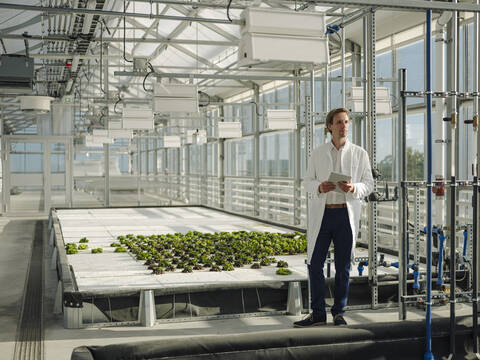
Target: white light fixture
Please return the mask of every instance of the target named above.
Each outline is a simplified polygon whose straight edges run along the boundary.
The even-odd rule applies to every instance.
[[[111,130],[118,130],[122,129],[122,120],[121,118],[117,119],[112,119],[111,117],[108,122],[108,129]]]
[[[154,129],[154,122],[153,113],[151,108],[140,107],[133,105],[125,105],[123,110],[122,123],[122,129],[139,129],[150,130]]]
[[[108,130],[109,137],[114,138],[112,139],[117,139],[121,138],[126,139],[131,139],[133,135],[133,131],[132,130],[120,129],[111,129],[113,130]]]
[[[107,135],[108,136],[103,136],[87,134],[85,136],[85,146],[88,147],[102,147],[104,143],[105,144],[112,144],[114,140]]]
[[[47,96],[21,96],[17,98],[19,98],[20,102],[20,109],[23,111],[49,112],[51,107],[51,102],[54,98]]]
[[[296,115],[296,111],[291,109],[286,110],[272,109],[267,109],[266,114],[266,119],[267,121],[266,128],[272,130],[289,130],[296,129],[297,127]]]
[[[90,33],[90,29],[93,19],[93,14],[85,14],[84,17],[82,29],[82,34],[86,34],[85,35]],[[89,10],[94,10],[96,7],[96,0],[88,0],[85,8]]]
[[[360,113],[364,112],[363,103],[363,87],[353,87],[347,89],[346,96],[346,107],[351,111],[355,113]],[[388,87],[376,87],[375,90],[376,97],[375,101],[376,111],[377,114],[391,114],[392,112],[389,89]]]
[[[219,122],[218,125],[218,132],[217,134],[218,138],[237,138],[242,137],[242,130],[241,123],[239,122]]]
[[[328,39],[325,35],[325,17],[324,13],[302,12],[297,12],[290,10],[253,7],[249,7],[244,10],[241,16],[245,23],[241,28],[241,36],[238,53],[238,62],[239,66],[251,65],[261,62],[272,61],[291,62],[296,63],[323,64],[329,62]]]
[[[164,136],[163,139],[163,147],[166,148],[179,148],[181,145],[181,140],[180,136]]]
[[[186,84],[185,85],[156,83],[154,87],[154,113],[167,112],[198,112],[198,91],[196,85]]]

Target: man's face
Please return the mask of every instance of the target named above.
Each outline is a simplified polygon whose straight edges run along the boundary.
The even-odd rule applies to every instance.
[[[343,112],[334,115],[332,124],[328,124],[328,128],[331,132],[333,138],[342,138],[347,137],[348,133],[349,123],[349,119],[347,114]]]

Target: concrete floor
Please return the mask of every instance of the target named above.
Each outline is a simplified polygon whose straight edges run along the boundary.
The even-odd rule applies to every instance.
[[[162,323],[152,328],[132,327],[93,328],[74,330],[67,330],[63,328],[62,316],[52,314],[56,284],[56,276],[55,271],[50,270],[49,257],[50,248],[44,251],[45,284],[44,289],[44,359],[69,359],[73,348],[82,345],[104,345],[114,343],[160,339],[167,339],[176,337],[242,333],[249,332],[292,328],[292,322],[298,320],[302,316],[277,316],[174,323]],[[13,359],[17,326],[21,308],[24,286],[34,233],[35,220],[44,218],[0,218],[0,248],[0,285],[2,290],[0,294],[0,359]],[[373,322],[398,321],[398,313],[396,309],[384,309],[382,310],[364,310],[347,312],[346,319],[350,324]],[[449,317],[449,305],[433,308],[432,317]],[[408,313],[408,319],[424,319],[425,312],[411,307]],[[457,315],[466,315],[471,313],[471,306],[464,304],[457,304]],[[315,331],[328,331],[328,327],[321,327]]]

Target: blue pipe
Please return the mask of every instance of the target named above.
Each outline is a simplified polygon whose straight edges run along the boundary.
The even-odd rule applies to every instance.
[[[439,234],[439,249],[438,268],[438,274],[437,285],[442,285],[443,283],[443,261],[444,243],[446,238],[443,234]]]
[[[425,323],[426,329],[426,351],[424,355],[424,360],[433,360],[432,345],[431,300],[432,302],[432,214],[432,102],[431,87],[432,81],[431,77],[432,69],[432,54],[431,43],[432,31],[431,27],[432,19],[432,11],[427,9],[426,14],[426,70],[427,112],[427,265],[427,276],[426,283],[427,287],[426,310],[426,319]]]
[[[466,260],[468,244],[468,233],[466,230],[463,232],[464,238],[464,243],[463,247],[462,258],[465,263]],[[465,269],[465,265],[462,264],[460,267],[461,270],[463,270]]]

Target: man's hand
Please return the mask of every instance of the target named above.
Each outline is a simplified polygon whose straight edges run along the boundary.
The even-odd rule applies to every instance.
[[[350,182],[346,182],[342,181],[344,182],[339,182],[337,183],[341,190],[345,192],[346,193],[350,192],[354,192],[354,185]]]
[[[334,183],[326,181],[325,181],[320,184],[319,189],[321,193],[327,193],[335,189],[336,187],[336,185]]]

